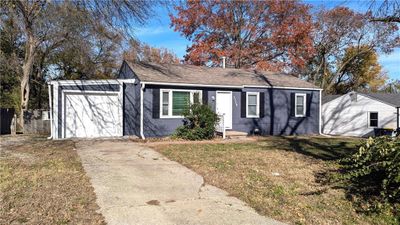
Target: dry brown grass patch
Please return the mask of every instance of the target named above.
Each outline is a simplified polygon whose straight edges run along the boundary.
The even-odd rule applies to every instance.
[[[98,206],[95,202],[95,195],[92,187],[83,169],[79,158],[74,148],[74,143],[71,141],[50,141],[43,137],[22,136],[18,137],[1,137],[0,168],[0,224],[18,224],[22,223],[35,224],[104,224],[104,219],[101,214],[97,213]]]
[[[281,221],[295,224],[384,224],[379,217],[365,215],[357,213],[351,202],[346,197],[343,190],[337,189],[319,182],[320,177],[325,172],[336,168],[335,159],[343,155],[350,154],[359,140],[355,139],[323,138],[317,137],[265,137],[252,142],[240,143],[208,143],[156,145],[152,146],[171,159],[177,161],[201,174],[206,182],[226,190],[232,195],[246,202],[260,213]]]

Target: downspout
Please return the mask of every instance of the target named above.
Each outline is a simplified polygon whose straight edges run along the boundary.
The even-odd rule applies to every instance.
[[[144,125],[143,121],[144,117],[143,114],[144,109],[143,111],[143,101],[144,103],[143,98],[144,98],[143,94],[145,86],[145,83],[142,82],[141,84],[140,95],[140,135],[143,140],[145,140],[145,138],[143,130],[143,123]]]
[[[319,135],[323,135],[322,132],[322,90],[320,90],[319,101]]]
[[[52,97],[51,92],[52,86],[49,82],[48,85],[48,92],[49,98],[48,96],[49,102],[49,106],[50,122],[50,136],[46,139],[52,139],[53,137],[53,118],[52,101]]]

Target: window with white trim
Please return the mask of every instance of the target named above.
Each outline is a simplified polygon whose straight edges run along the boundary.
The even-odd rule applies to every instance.
[[[258,92],[246,92],[246,101],[247,105],[246,110],[246,117],[251,118],[258,118],[259,116],[259,109],[260,111],[259,103],[260,93]]]
[[[160,118],[181,118],[184,111],[188,108],[190,104],[197,103],[201,103],[201,97],[202,91],[196,90],[171,90],[161,89],[160,94]]]
[[[296,93],[295,96],[295,117],[305,117],[306,115],[306,94],[304,93]]]
[[[378,127],[378,112],[369,112],[369,124],[368,122],[369,127]]]

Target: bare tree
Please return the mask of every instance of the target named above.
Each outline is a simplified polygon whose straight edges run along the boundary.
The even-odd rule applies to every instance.
[[[132,37],[133,33],[132,25],[137,24],[143,24],[151,14],[151,10],[154,3],[139,0],[131,1],[126,0],[116,1],[91,0],[83,1],[79,0],[67,1],[25,0],[12,0],[8,1],[1,1],[0,6],[1,20],[11,16],[16,18],[21,31],[21,39],[25,41],[24,52],[24,57],[21,63],[22,73],[20,77],[20,113],[18,121],[19,125],[22,129],[24,124],[23,113],[27,109],[30,96],[30,84],[35,62],[41,57],[41,60],[45,60],[48,55],[55,49],[59,48],[74,31],[66,29],[74,26],[64,26],[63,21],[60,17],[65,16],[70,18],[69,22],[77,22],[79,27],[79,22],[83,22],[95,30],[101,32],[101,29],[105,27],[121,34],[125,34]]]
[[[132,62],[136,62],[141,61],[145,62],[166,63],[179,63],[180,61],[176,54],[169,50],[165,48],[159,48],[153,47],[147,44],[139,42],[139,41],[134,40],[130,42],[130,48],[124,52],[123,56],[125,61],[126,60]]]

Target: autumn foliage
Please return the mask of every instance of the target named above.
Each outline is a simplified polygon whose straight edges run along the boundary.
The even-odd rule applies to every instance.
[[[397,24],[370,22],[368,13],[364,13],[356,12],[346,7],[337,7],[329,10],[322,9],[315,15],[313,37],[315,53],[312,59],[308,62],[304,72],[304,76],[307,80],[324,89],[325,93],[336,94],[342,94],[351,91],[377,91],[385,84],[386,77],[378,61],[378,54],[387,54],[393,51],[393,49],[400,46],[400,38]]]
[[[222,56],[226,56],[228,65],[237,68],[255,68],[269,70],[279,70],[291,68],[303,67],[305,63],[314,52],[311,34],[312,30],[312,19],[309,13],[309,6],[302,4],[297,1],[284,1],[280,0],[264,1],[251,0],[247,1],[239,1],[223,0],[219,1],[209,0],[202,1],[188,1],[175,6],[178,14],[171,16],[171,27],[193,42],[188,48],[185,57],[186,62],[197,65],[207,65],[216,66],[220,64]]]

